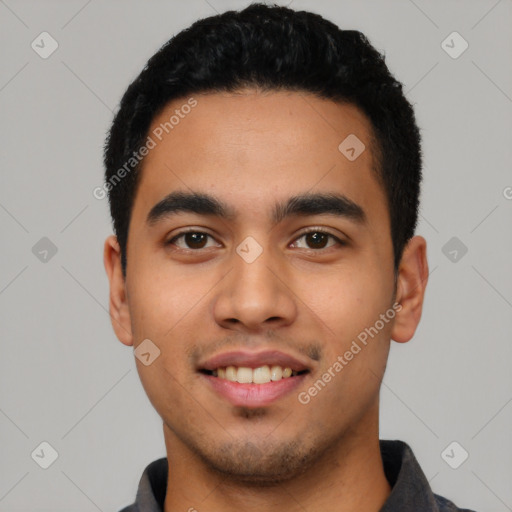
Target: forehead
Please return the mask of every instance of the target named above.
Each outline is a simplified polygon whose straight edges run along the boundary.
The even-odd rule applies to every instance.
[[[358,108],[349,104],[342,104],[300,92],[269,92],[242,91],[235,93],[198,94],[172,101],[153,120],[148,135],[154,143],[143,163],[133,214],[148,212],[156,203],[173,190],[190,190],[207,192],[232,205],[235,211],[250,216],[265,208],[265,204],[274,206],[276,200],[307,192],[340,192],[354,201],[375,209],[375,202],[380,203],[380,214],[386,214],[385,197],[373,169],[376,164],[373,157],[371,124]]]

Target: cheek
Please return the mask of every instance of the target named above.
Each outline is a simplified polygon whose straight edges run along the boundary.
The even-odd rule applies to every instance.
[[[130,288],[130,309],[134,330],[138,338],[143,337],[165,341],[175,335],[175,327],[179,327],[180,323],[193,309],[201,307],[202,301],[206,296],[211,285],[208,281],[195,278],[176,271],[171,272],[164,269],[149,265],[144,271],[141,266],[140,271],[135,270],[136,278]]]
[[[164,352],[149,366],[145,366],[137,361],[137,369],[141,383],[150,402],[162,418],[166,417],[169,411],[186,410],[190,405],[190,391],[182,376],[176,372],[174,366],[169,366],[169,362],[166,359],[166,354]]]
[[[130,290],[131,294],[130,306],[133,330],[136,337],[135,345],[146,339],[151,340],[160,351],[159,355],[148,367],[136,359],[137,369],[141,382],[151,402],[157,411],[162,414],[166,411],[179,409],[185,406],[187,395],[183,390],[191,388],[190,376],[186,351],[190,336],[190,323],[194,318],[195,309],[201,305],[200,299],[208,289],[206,282],[201,285],[190,281],[183,276],[171,275],[165,276],[155,268],[154,272],[147,271],[137,274],[137,281]]]
[[[330,382],[324,387],[318,383],[322,397],[318,403],[329,410],[334,423],[343,421],[348,417],[357,417],[373,403],[378,392],[389,350],[389,340],[394,313],[387,318],[387,322],[380,321],[381,313],[385,315],[391,306],[392,288],[387,275],[377,269],[373,271],[367,266],[360,265],[364,270],[350,269],[327,276],[317,276],[307,304],[317,314],[311,319],[318,325],[318,336],[322,339],[325,352],[320,379],[324,382]]]
[[[314,286],[311,286],[311,275],[305,275],[300,278],[300,297],[304,297],[304,302],[316,315],[315,321],[322,321],[327,334],[334,335],[343,343],[355,336],[366,327],[373,325],[381,313],[385,313],[390,304],[392,288],[389,278],[377,269],[363,264],[357,267],[348,265],[324,274],[319,273],[314,276]]]

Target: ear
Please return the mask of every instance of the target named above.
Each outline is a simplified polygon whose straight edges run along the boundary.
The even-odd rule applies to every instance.
[[[414,236],[405,247],[398,270],[396,302],[401,305],[401,309],[397,310],[393,327],[391,334],[391,338],[396,341],[402,343],[409,341],[413,336],[421,317],[425,291],[429,274],[426,253],[426,242],[424,238],[420,236]]]
[[[115,236],[111,235],[106,239],[104,247],[104,265],[110,283],[109,308],[112,325],[116,335],[121,342],[128,346],[133,346],[133,340],[129,306],[127,299],[125,280],[122,274],[120,246]]]

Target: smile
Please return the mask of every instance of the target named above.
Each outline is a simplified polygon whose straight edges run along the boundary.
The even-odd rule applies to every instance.
[[[214,370],[202,370],[206,374],[211,375],[228,381],[249,384],[264,384],[278,381],[299,375],[307,372],[309,370],[297,371],[293,370],[289,367],[284,367],[277,365],[265,365],[255,368],[246,367],[242,366],[238,367],[234,366],[221,367]]]
[[[268,349],[254,352],[244,349],[221,353],[199,363],[197,368],[199,375],[215,394],[235,406],[248,407],[261,407],[266,406],[290,393],[302,384],[312,371],[311,360],[298,354],[290,354],[277,350]]]

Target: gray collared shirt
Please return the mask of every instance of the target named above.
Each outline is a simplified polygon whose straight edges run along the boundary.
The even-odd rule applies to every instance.
[[[379,512],[475,512],[468,509],[460,509],[453,502],[433,493],[427,480],[411,449],[405,442],[397,440],[380,440],[380,446],[385,473],[392,489],[391,494]],[[121,510],[120,512],[163,512],[166,491],[168,472],[167,458],[161,458],[150,463],[144,471],[140,480],[135,503]]]

